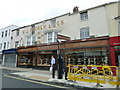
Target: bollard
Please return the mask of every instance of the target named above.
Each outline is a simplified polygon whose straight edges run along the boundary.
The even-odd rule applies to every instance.
[[[52,76],[52,78],[55,78],[55,64],[53,64]]]
[[[68,72],[68,67],[65,67],[65,80],[67,80]]]

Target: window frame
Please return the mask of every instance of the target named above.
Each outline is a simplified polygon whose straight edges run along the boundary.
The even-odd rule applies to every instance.
[[[48,32],[47,35],[47,43],[57,42],[57,36],[58,32],[53,32],[55,31],[52,32]],[[49,37],[49,34],[51,33],[51,37]]]
[[[90,28],[88,27],[83,27],[85,28],[80,28],[80,39],[83,39],[90,38]]]
[[[16,30],[16,36],[19,36],[20,31],[19,33],[19,31],[21,30]]]
[[[85,12],[81,12],[80,15],[80,19],[81,21],[88,20],[88,11],[83,11]]]
[[[7,37],[7,29],[5,32],[5,37]]]

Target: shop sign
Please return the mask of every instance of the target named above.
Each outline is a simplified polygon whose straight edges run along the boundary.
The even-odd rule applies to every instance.
[[[38,50],[50,50],[57,49],[57,46],[59,45],[52,45],[50,46],[46,46],[38,47]]]
[[[18,52],[25,52],[28,51],[26,52],[31,51],[36,51],[36,48],[25,48],[23,49],[18,49]]]
[[[110,37],[110,45],[115,46],[120,45],[120,36],[115,36],[117,37]]]
[[[66,45],[67,48],[71,48],[82,47],[88,47],[101,46],[108,45],[108,40],[100,40],[98,41],[89,41],[85,42],[87,41],[83,42],[71,43],[70,43]]]

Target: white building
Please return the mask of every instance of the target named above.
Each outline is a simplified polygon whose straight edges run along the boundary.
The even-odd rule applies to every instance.
[[[11,43],[11,34],[12,30],[17,28],[19,27],[15,25],[11,25],[9,26],[8,26],[4,28],[0,29],[0,60],[2,60],[2,51],[8,49],[10,49]]]

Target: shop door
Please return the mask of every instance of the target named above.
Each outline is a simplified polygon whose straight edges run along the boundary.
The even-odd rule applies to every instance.
[[[10,67],[15,67],[16,65],[16,54],[5,54],[5,58],[4,65]]]
[[[117,66],[120,66],[120,51],[116,51],[116,60]]]

